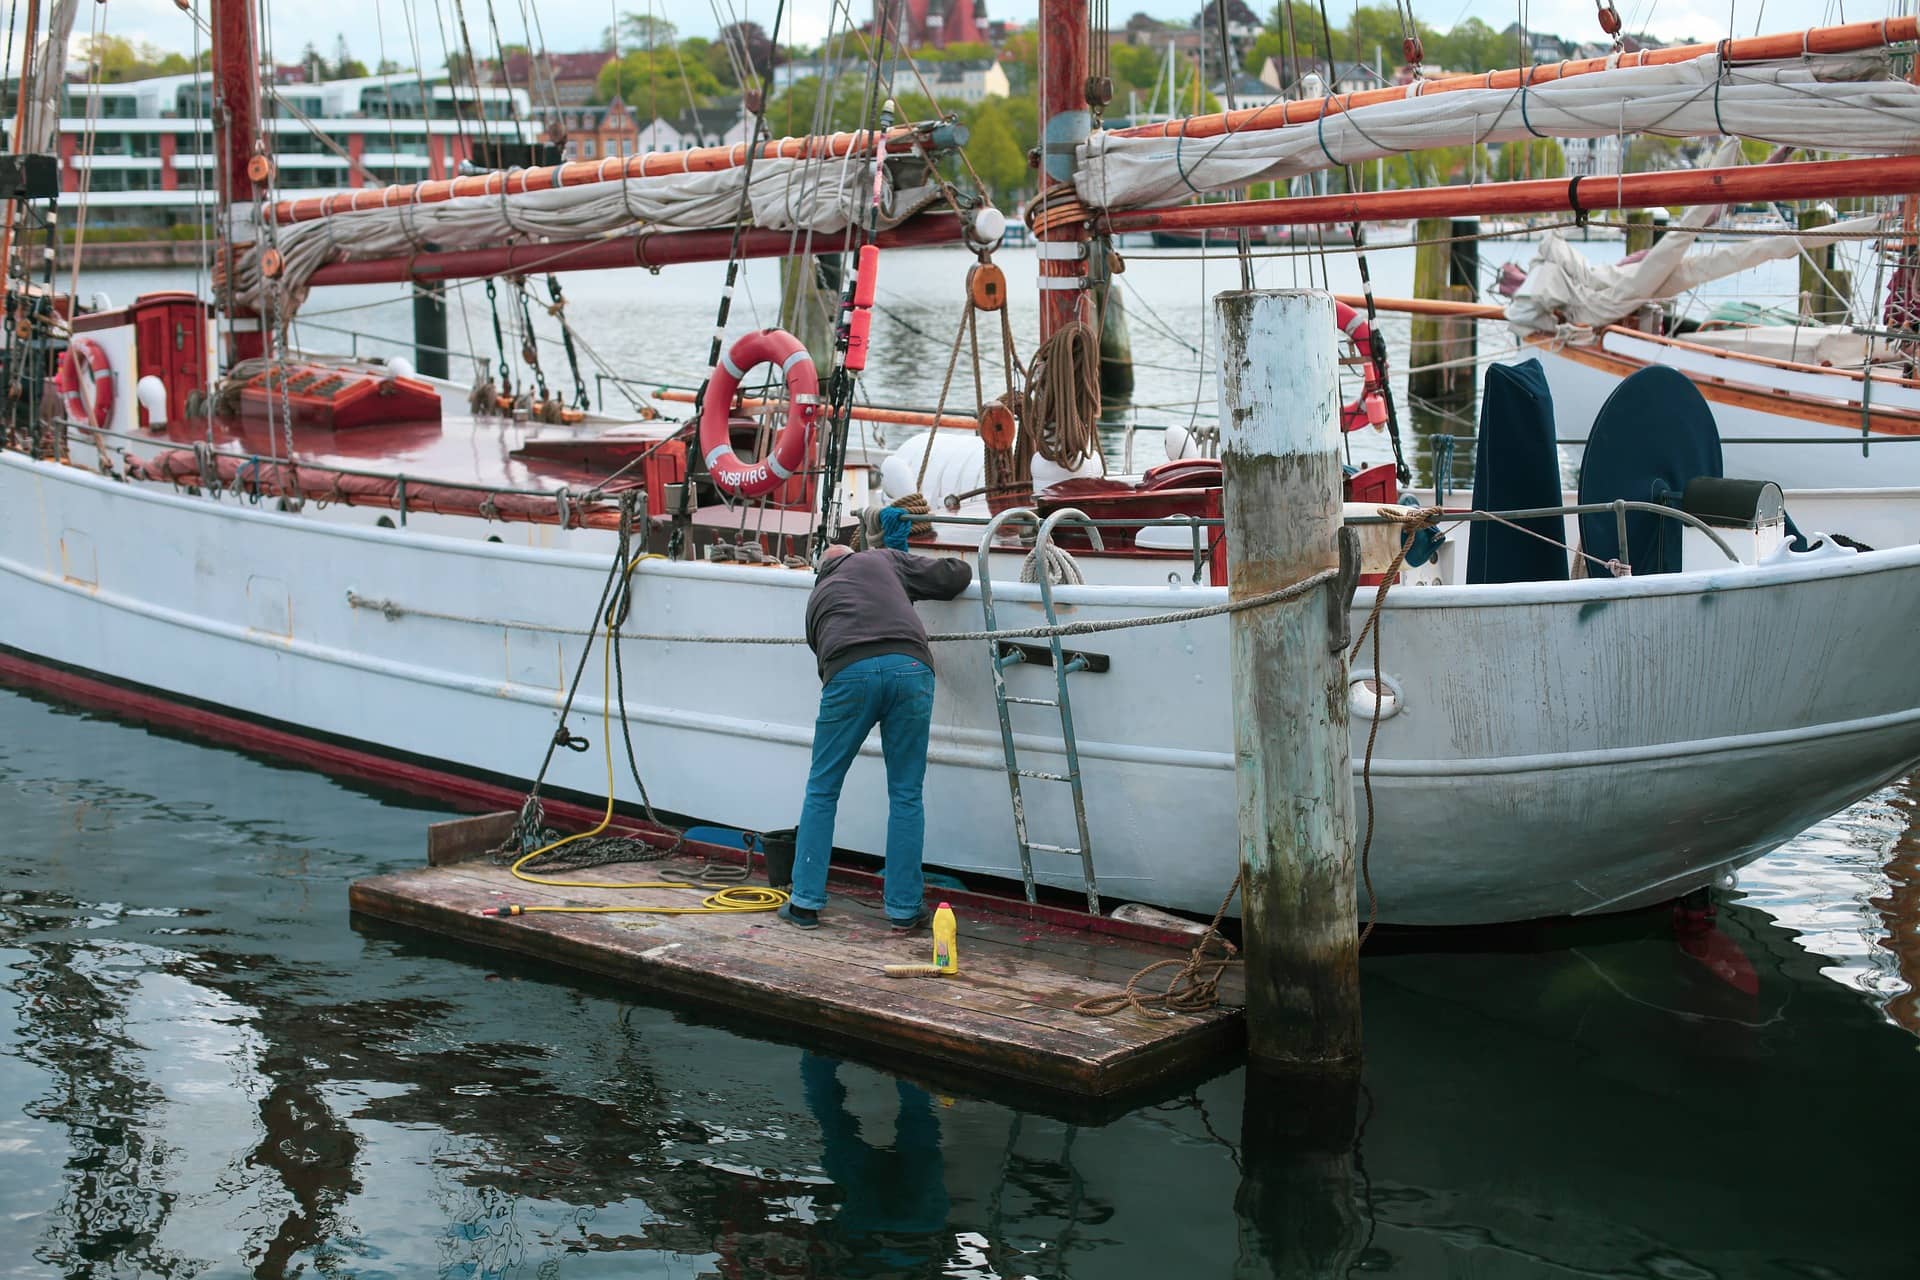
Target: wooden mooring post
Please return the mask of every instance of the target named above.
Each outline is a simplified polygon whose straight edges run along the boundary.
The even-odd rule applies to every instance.
[[[1466,317],[1417,314],[1411,317],[1408,384],[1410,397],[1432,404],[1451,405],[1473,398],[1477,383],[1475,360],[1477,349],[1477,321]],[[1416,223],[1415,297],[1423,299],[1469,302],[1476,301],[1479,263],[1476,219],[1421,219]]]
[[[412,302],[415,342],[414,363],[416,371],[424,376],[446,379],[449,375],[447,301],[444,283],[436,279],[415,280]]]
[[[1230,642],[1250,1055],[1258,1065],[1288,1069],[1353,1070],[1362,1053],[1346,654],[1339,634],[1346,601],[1330,611],[1330,585],[1303,597],[1231,615]],[[1319,290],[1222,293],[1214,300],[1220,338],[1218,380],[1231,598],[1267,594],[1337,565],[1342,513],[1334,302]]]

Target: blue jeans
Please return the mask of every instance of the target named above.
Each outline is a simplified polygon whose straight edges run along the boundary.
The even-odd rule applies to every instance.
[[[889,812],[886,847],[884,902],[889,918],[909,920],[922,910],[924,892],[922,861],[925,827],[923,789],[935,679],[930,667],[906,655],[883,655],[855,662],[838,672],[823,688],[813,741],[812,763],[798,829],[793,877],[792,903],[814,911],[824,907],[837,806],[846,774],[872,727],[879,725],[888,782]]]

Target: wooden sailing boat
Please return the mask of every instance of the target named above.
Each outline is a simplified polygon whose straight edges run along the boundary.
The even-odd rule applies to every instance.
[[[15,280],[16,314],[90,372],[51,420],[16,413],[0,468],[0,669],[11,679],[333,769],[489,804],[515,803],[538,769],[548,798],[587,809],[611,787],[620,806],[690,818],[757,830],[792,825],[808,755],[817,684],[799,636],[811,575],[780,560],[848,535],[883,458],[848,445],[843,414],[861,338],[861,292],[891,245],[968,239],[990,257],[992,220],[917,197],[939,123],[706,152],[530,169],[305,202],[266,200],[272,164],[254,124],[252,5],[217,0],[220,186],[233,205],[214,319],[194,299],[142,298],[123,311],[72,316]],[[1619,909],[1703,887],[1920,761],[1920,680],[1905,652],[1920,621],[1920,550],[1782,549],[1776,522],[1756,511],[1734,549],[1713,533],[1668,574],[1475,582],[1452,549],[1387,600],[1379,670],[1354,672],[1354,706],[1379,717],[1372,869],[1384,920],[1454,925]],[[1068,491],[1128,511],[1102,550],[1077,557],[1084,586],[1018,582],[1029,547],[987,523],[987,507],[1027,504],[1070,520],[1062,494],[1034,494],[1003,424],[985,423],[988,492],[940,515],[929,552],[976,555],[994,593],[926,607],[935,634],[1046,625],[1062,612],[1118,628],[1073,642],[1088,658],[1074,675],[1000,662],[1021,639],[943,643],[928,784],[929,863],[976,880],[1204,911],[1216,904],[1236,862],[1225,598],[1232,549],[1219,545],[1217,465]],[[472,415],[468,389],[429,378],[438,406],[415,405],[405,369],[304,358],[274,332],[307,289],[335,282],[494,276],[788,253],[799,226],[861,248],[846,292],[839,357],[816,402],[798,394],[768,454],[740,463],[730,384],[706,401],[701,424],[591,416],[560,426]],[[1643,174],[1628,182],[1538,184],[1096,212],[1084,202],[1087,11],[1079,0],[1046,0],[1043,187],[1036,205],[1044,343],[1089,317],[1088,278],[1103,238],[1125,228],[1362,220],[1455,204],[1487,212],[1699,197],[1733,177]],[[1915,185],[1920,157],[1783,167],[1766,178],[1782,191],[1885,192]],[[869,755],[850,774],[838,843],[875,854],[885,839],[882,767]],[[408,407],[332,429],[293,420],[288,401],[326,385]],[[215,359],[250,378],[264,371],[267,421],[224,412],[218,395],[187,404]],[[752,198],[752,163],[793,166],[797,188],[768,210]],[[1073,787],[1026,787],[1023,827],[995,820],[1024,769],[1076,777]],[[1073,701],[1072,722],[1016,720],[1006,700],[1059,692]],[[1013,440],[1045,453],[1054,419],[1011,423]],[[1118,625],[1198,606],[1212,615],[1164,625]],[[876,229],[863,194],[876,191],[897,217]],[[617,772],[614,735],[631,733],[632,777]],[[15,404],[36,405],[41,386],[21,375]],[[731,226],[743,186],[751,226]],[[727,560],[688,558],[719,543]]]

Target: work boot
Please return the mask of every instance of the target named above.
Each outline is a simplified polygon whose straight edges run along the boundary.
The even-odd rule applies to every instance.
[[[803,930],[814,930],[820,927],[818,911],[799,907],[789,901],[778,908],[777,915],[788,923]]]

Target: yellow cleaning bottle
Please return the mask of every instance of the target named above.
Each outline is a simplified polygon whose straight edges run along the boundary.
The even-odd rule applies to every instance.
[[[948,903],[942,902],[938,906],[932,921],[933,951],[933,965],[944,974],[953,974],[958,972],[957,941],[957,921]]]

